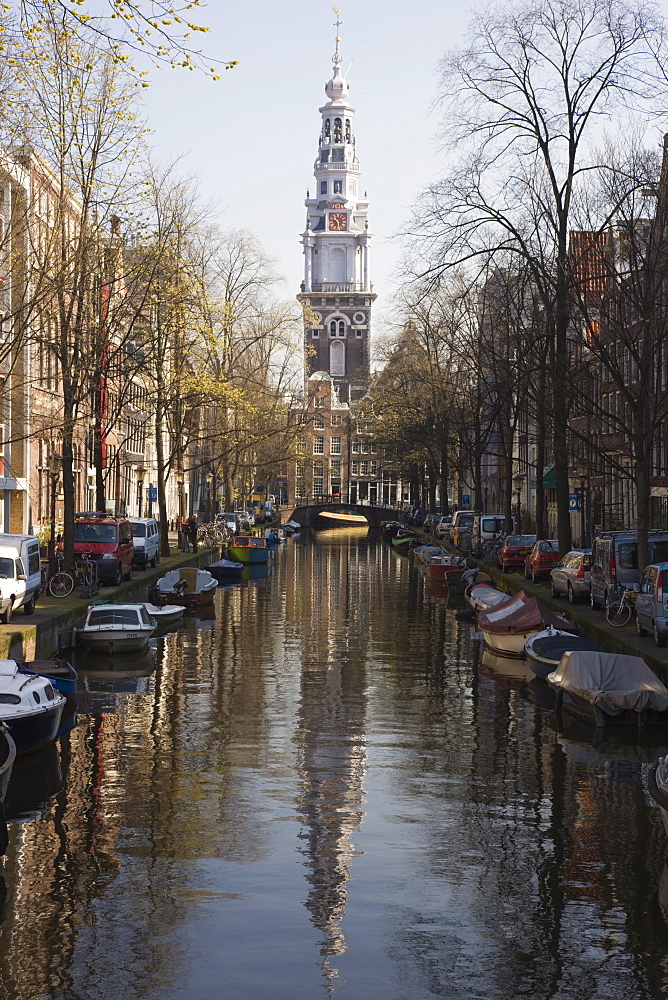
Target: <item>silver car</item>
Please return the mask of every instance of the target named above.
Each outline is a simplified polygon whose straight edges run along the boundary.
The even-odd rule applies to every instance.
[[[552,597],[566,596],[571,604],[576,604],[579,600],[588,598],[590,590],[591,550],[571,550],[563,556],[550,572],[550,590]]]

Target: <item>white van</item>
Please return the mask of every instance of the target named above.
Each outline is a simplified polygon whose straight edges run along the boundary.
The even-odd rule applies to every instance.
[[[136,518],[129,518],[133,536],[134,548],[133,564],[141,568],[145,568],[149,565],[155,567],[160,559],[160,531],[158,522],[151,518],[142,519]]]
[[[36,536],[28,535],[0,534],[0,620],[8,625],[13,611],[23,607],[25,614],[30,615],[34,612],[36,599],[41,587],[40,545]]]

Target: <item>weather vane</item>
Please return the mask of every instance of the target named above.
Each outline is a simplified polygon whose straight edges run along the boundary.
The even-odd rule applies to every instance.
[[[338,37],[340,25],[344,22],[341,21],[340,16],[342,8],[333,7],[332,10],[337,16],[337,20],[335,24],[337,31],[337,35]]]

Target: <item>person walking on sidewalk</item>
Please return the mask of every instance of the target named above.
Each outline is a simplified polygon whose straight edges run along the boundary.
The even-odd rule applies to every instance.
[[[192,546],[193,551],[195,554],[198,550],[197,539],[198,526],[197,519],[192,513],[187,523],[187,537]]]

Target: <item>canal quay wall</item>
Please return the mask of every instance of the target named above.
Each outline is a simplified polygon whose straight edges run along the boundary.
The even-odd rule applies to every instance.
[[[82,618],[90,604],[95,600],[122,602],[148,601],[148,593],[158,580],[169,570],[189,566],[200,567],[220,558],[220,550],[207,548],[194,553],[178,552],[168,557],[162,557],[159,567],[133,572],[133,579],[117,586],[100,588],[99,594],[92,598],[77,597],[77,589],[67,598],[54,598],[48,594],[39,596],[35,613],[27,617],[21,609],[13,613],[12,621],[7,625],[0,625],[0,659],[12,658],[21,660],[46,659],[53,657],[69,642],[73,625]]]

